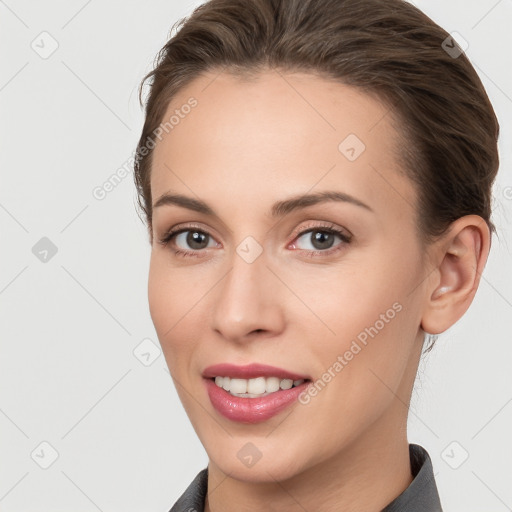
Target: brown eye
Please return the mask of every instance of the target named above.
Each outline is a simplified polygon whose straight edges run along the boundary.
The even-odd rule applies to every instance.
[[[200,251],[209,247],[215,247],[216,243],[208,233],[197,229],[181,229],[181,230],[174,232],[168,234],[164,239],[165,244],[172,241],[174,246],[179,250],[192,252],[195,251]]]
[[[182,242],[189,248],[197,250],[203,249],[207,247],[209,235],[203,232],[195,230],[190,230],[180,233],[176,238],[177,241],[182,235],[187,235],[182,238]],[[206,240],[206,245],[204,244]]]
[[[312,244],[316,249],[320,250],[324,249],[328,249],[332,246],[334,242],[336,237],[333,233],[322,231],[315,231],[317,230],[311,232],[311,240]]]
[[[304,244],[300,244],[296,241],[294,244],[296,248],[309,251],[326,252],[334,246],[344,245],[350,242],[350,237],[338,230],[332,228],[328,228],[317,227],[319,228],[310,229],[301,233],[297,238],[299,241],[302,237],[307,242]],[[341,243],[336,244],[336,239],[340,239]],[[308,247],[308,243],[311,245]]]

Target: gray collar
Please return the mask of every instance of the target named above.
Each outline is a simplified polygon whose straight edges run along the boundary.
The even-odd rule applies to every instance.
[[[380,512],[442,512],[442,509],[437,488],[434,477],[432,463],[428,452],[418,444],[409,444],[410,461],[413,480],[406,489]],[[200,471],[169,512],[203,512],[207,490],[208,467]]]

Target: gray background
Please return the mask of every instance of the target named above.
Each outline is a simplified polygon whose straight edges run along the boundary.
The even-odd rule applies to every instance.
[[[137,98],[137,87],[174,24],[201,1],[84,0],[35,2],[20,0],[0,0],[0,130],[0,224],[2,245],[0,272],[0,509],[6,512],[53,511],[167,511],[200,469],[206,466],[207,458],[179,402],[159,347],[147,305],[147,274],[150,250],[143,225],[136,214],[133,180],[129,174],[101,201],[92,193],[130,160],[144,122]],[[421,365],[410,412],[409,439],[429,449],[445,511],[511,510],[512,404],[510,318],[512,313],[511,232],[512,181],[510,151],[512,115],[511,37],[512,4],[511,0],[423,0],[415,3],[449,32],[457,31],[469,44],[467,51],[488,91],[501,123],[501,170],[494,192],[494,220],[499,230],[478,293],[467,315],[445,334]]]

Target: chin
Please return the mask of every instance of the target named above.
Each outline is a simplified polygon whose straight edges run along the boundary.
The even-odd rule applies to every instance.
[[[209,445],[205,444],[210,461],[214,464],[225,474],[236,480],[255,483],[273,483],[286,480],[293,477],[305,469],[299,460],[299,454],[304,456],[304,442],[293,442],[289,438],[284,451],[282,442],[275,443],[265,437],[249,436],[234,436],[221,443],[214,440]]]

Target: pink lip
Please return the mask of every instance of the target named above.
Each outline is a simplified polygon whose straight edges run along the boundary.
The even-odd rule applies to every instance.
[[[248,379],[262,376],[267,377],[275,376],[281,379],[303,380],[310,380],[312,379],[308,376],[296,374],[280,368],[263,364],[254,363],[249,365],[239,366],[227,363],[221,363],[206,368],[203,372],[203,377],[208,378],[213,378],[217,376]]]
[[[223,363],[207,367],[203,372],[208,395],[214,408],[225,417],[233,421],[253,424],[267,420],[297,401],[299,395],[310,383],[311,379],[309,376],[297,374],[277,367],[256,363],[240,366],[227,363]],[[277,377],[281,379],[306,380],[301,385],[285,390],[279,390],[259,398],[247,398],[233,396],[228,392],[216,385],[213,379],[216,376],[247,379],[259,377]]]
[[[228,392],[216,385],[213,379],[208,378],[204,380],[206,385],[208,395],[213,406],[217,411],[225,417],[233,421],[252,424],[265,421],[279,413],[292,404],[297,401],[299,395],[311,382],[306,381],[300,385],[286,390],[280,390],[269,394],[260,398],[246,398],[233,396]]]

